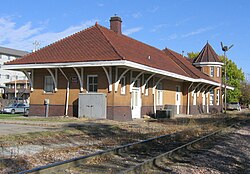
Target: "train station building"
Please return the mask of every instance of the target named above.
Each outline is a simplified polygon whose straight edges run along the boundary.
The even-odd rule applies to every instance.
[[[36,116],[44,116],[45,112],[45,108],[49,106],[49,116],[60,116],[65,115],[78,117],[101,118],[124,121],[140,118],[144,115],[158,115],[155,113],[165,113],[172,116],[180,114],[196,114],[214,112],[221,112],[222,108],[222,68],[223,64],[209,43],[205,44],[200,53],[195,59],[191,60],[168,48],[162,50],[141,42],[122,34],[122,22],[120,17],[116,16],[110,18],[110,27],[109,29],[98,24],[62,39],[37,51],[24,56],[22,58],[11,61],[5,64],[5,69],[20,71],[24,73],[28,77],[31,89],[30,100],[30,111],[29,115]]]

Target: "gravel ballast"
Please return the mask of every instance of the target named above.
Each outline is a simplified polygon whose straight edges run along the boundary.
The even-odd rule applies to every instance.
[[[187,156],[189,162],[180,163],[182,162],[173,164],[171,167],[173,173],[190,173],[201,174],[205,173],[220,174],[222,173],[229,174],[245,173],[244,174],[250,173],[250,125],[248,124],[242,128],[233,132],[225,134],[226,135],[221,136],[216,140],[206,149],[201,150],[193,151]]]

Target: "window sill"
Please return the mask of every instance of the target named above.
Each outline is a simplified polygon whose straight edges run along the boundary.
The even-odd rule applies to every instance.
[[[46,95],[52,95],[56,92],[45,92],[44,90],[43,94]]]

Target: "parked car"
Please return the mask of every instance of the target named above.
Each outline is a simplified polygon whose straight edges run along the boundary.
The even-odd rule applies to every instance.
[[[241,111],[241,107],[239,103],[237,102],[231,102],[227,104],[227,110],[236,110]]]
[[[24,113],[25,115],[28,114],[29,110],[29,105],[24,103],[14,103],[10,104],[7,106],[3,108],[3,113],[9,113],[13,114],[18,113]]]

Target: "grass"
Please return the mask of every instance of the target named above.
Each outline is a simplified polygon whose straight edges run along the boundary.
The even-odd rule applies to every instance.
[[[60,116],[56,117],[47,117],[49,118],[41,117],[30,117],[24,116],[21,114],[0,114],[0,120],[8,120],[25,121],[38,121],[55,122],[80,122],[88,120],[89,119],[83,118],[67,117],[62,117],[64,116],[58,117]]]
[[[0,119],[9,119],[13,120],[13,119],[22,117],[24,115],[20,114],[0,114]]]
[[[78,130],[72,129],[65,129],[67,130],[51,131],[35,132],[31,132],[20,134],[8,135],[0,136],[1,142],[0,140],[0,145],[4,144],[7,146],[11,145],[9,146],[24,144],[40,144],[44,142],[48,142],[53,141],[57,142],[58,141],[66,141],[67,137],[69,137],[73,135],[84,135],[84,133]]]

